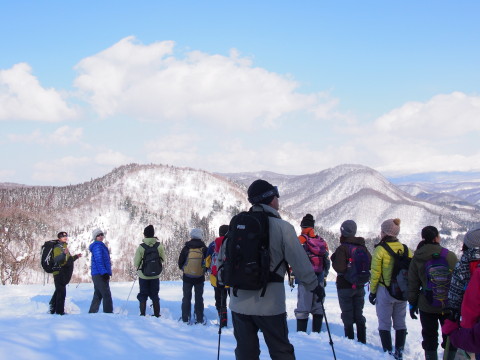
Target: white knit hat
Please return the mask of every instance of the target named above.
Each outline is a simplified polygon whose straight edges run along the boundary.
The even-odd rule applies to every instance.
[[[202,240],[203,238],[203,233],[202,229],[198,228],[193,228],[190,233],[191,239],[198,239]]]

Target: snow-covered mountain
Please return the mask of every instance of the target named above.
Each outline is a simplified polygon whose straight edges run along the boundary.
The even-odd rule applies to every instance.
[[[246,185],[256,178],[263,178],[279,186],[281,208],[291,213],[296,219],[300,219],[307,212],[313,214],[317,221],[315,224],[335,233],[339,232],[340,224],[347,219],[354,219],[358,225],[358,231],[362,236],[371,237],[379,236],[380,226],[385,219],[398,217],[402,220],[401,235],[408,243],[418,242],[418,235],[423,227],[427,225],[433,225],[445,230],[454,231],[464,231],[467,224],[480,222],[480,215],[475,207],[458,208],[420,200],[402,190],[388,181],[383,175],[373,169],[359,165],[342,165],[313,174],[297,176],[287,176],[266,172],[231,174],[223,174],[235,181]]]
[[[378,235],[381,222],[388,218],[399,217],[402,221],[400,238],[415,248],[421,228],[427,225],[435,225],[453,238],[475,224],[480,224],[480,216],[476,208],[468,207],[453,207],[420,200],[399,189],[379,173],[367,167],[358,165],[343,165],[316,173],[298,176],[277,174],[269,172],[229,174],[214,174],[199,170],[160,165],[141,165],[131,164],[116,169],[103,177],[82,184],[62,187],[0,187],[0,279],[3,283],[42,282],[43,274],[38,263],[38,252],[43,241],[55,238],[58,231],[67,231],[70,235],[69,246],[72,253],[82,252],[85,256],[76,263],[75,276],[80,280],[89,278],[89,256],[88,247],[92,230],[99,227],[106,232],[106,242],[111,251],[114,271],[114,280],[129,280],[134,272],[132,260],[136,248],[143,238],[143,230],[146,225],[153,224],[158,238],[165,244],[168,262],[162,275],[165,279],[177,279],[181,274],[177,267],[178,255],[192,227],[203,227],[207,244],[214,239],[220,225],[228,223],[233,215],[249,208],[245,189],[255,179],[262,178],[279,187],[281,214],[298,228],[301,218],[308,212],[315,216],[317,226],[333,233],[327,240],[336,243],[340,224],[346,219],[353,219],[357,222],[360,236],[373,237]]]

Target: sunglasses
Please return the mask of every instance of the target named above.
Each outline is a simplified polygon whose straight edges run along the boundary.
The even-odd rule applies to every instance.
[[[101,233],[96,236],[97,237],[104,236],[104,233]]]

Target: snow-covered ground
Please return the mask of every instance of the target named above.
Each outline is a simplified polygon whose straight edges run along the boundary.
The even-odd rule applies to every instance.
[[[53,284],[41,285],[8,285],[0,287],[0,359],[31,360],[62,359],[177,359],[213,360],[217,358],[218,332],[213,290],[209,283],[205,282],[205,314],[208,320],[206,326],[198,325],[188,326],[178,322],[181,312],[182,282],[161,282],[161,319],[152,316],[140,317],[136,297],[139,285],[136,281],[127,303],[127,298],[132,287],[132,283],[111,283],[115,314],[87,314],[93,293],[93,285],[89,283],[71,284],[67,287],[66,316],[48,315],[48,303],[54,290]],[[393,359],[382,352],[379,341],[375,308],[366,301],[365,314],[367,321],[367,345],[343,338],[343,330],[334,282],[330,282],[327,287],[327,296],[325,305],[337,359]],[[325,325],[321,334],[296,333],[296,321],[293,314],[296,303],[296,288],[292,292],[286,284],[289,337],[294,346],[297,359],[334,359]],[[405,359],[423,359],[423,351],[421,347],[421,330],[419,321],[411,320],[407,314],[408,332]],[[222,329],[220,359],[234,359],[235,341],[229,315],[229,328]],[[268,350],[261,335],[261,359],[269,359]]]

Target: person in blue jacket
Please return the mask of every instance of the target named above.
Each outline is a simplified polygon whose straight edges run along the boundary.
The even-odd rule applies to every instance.
[[[95,229],[92,233],[92,239],[93,243],[88,247],[92,255],[91,260],[91,273],[94,286],[94,293],[90,308],[88,313],[98,313],[100,304],[103,299],[103,313],[113,313],[113,305],[109,282],[112,273],[111,268],[111,263],[109,251],[104,242],[105,237],[104,232],[100,229]]]

